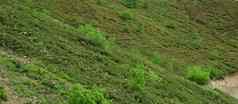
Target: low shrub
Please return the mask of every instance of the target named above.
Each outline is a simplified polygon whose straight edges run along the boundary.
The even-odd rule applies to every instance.
[[[167,0],[157,0],[159,1],[158,6],[160,7],[159,12],[160,10],[160,15],[166,15],[168,13],[169,9],[169,2],[171,1]]]
[[[85,35],[87,39],[93,43],[102,47],[106,49],[111,48],[112,45],[111,42],[109,42],[106,38],[105,33],[98,31],[94,26],[87,24],[85,25],[83,25],[79,27],[79,32]]]
[[[0,86],[0,104],[1,102],[2,101],[6,101],[7,100],[7,96],[3,87]]]
[[[155,55],[152,61],[154,64],[160,64],[161,63],[161,59],[160,55],[156,55],[156,57]]]
[[[135,17],[134,16],[131,11],[124,11],[119,14],[121,19],[126,21],[127,20],[131,20]]]
[[[210,71],[210,78],[212,79],[223,78],[225,73],[224,72],[220,70],[215,68],[216,67],[210,67],[206,68]]]
[[[186,77],[190,80],[202,85],[207,84],[210,79],[210,71],[207,70],[201,67],[197,66],[191,66],[187,68],[187,72],[188,70],[187,75]]]
[[[137,65],[130,70],[130,78],[129,83],[132,87],[134,89],[139,90],[143,90],[145,85],[145,74],[144,76],[145,72],[145,68],[143,64],[139,64]]]
[[[183,44],[184,45],[193,49],[197,49],[201,48],[201,47],[203,40],[201,34],[197,32],[192,32],[188,35],[190,36],[186,35],[183,36],[184,40],[181,41]]]
[[[0,56],[0,65],[2,65],[2,66],[7,68],[11,70],[16,70],[17,69],[16,62],[13,60],[9,58],[4,56]]]
[[[107,99],[105,97],[101,90],[94,88],[96,89],[89,89],[83,88],[81,85],[77,84],[79,85],[75,85],[71,90],[69,94],[69,104],[112,104],[110,103],[112,102]]]

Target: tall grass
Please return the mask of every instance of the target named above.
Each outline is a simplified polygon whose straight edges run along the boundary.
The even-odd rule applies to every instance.
[[[111,104],[111,101],[110,101],[104,97],[104,94],[102,93],[103,92],[97,89],[90,89],[92,90],[84,88],[80,85],[78,84],[74,86],[71,90],[69,94],[69,104]]]
[[[6,101],[7,100],[7,96],[5,91],[3,87],[0,86],[0,104],[1,102],[2,101]]]
[[[132,87],[133,89],[142,91],[144,89],[145,85],[145,68],[143,64],[139,64],[137,65],[131,69],[129,75],[130,73],[130,78],[129,83]]]
[[[199,66],[189,66],[187,69],[187,75],[186,77],[190,80],[202,85],[207,84],[210,79],[210,71],[203,68]]]
[[[99,31],[97,28],[89,24],[85,24],[87,25],[81,25],[79,28],[79,32],[85,35],[88,40],[94,44],[99,46],[105,49],[110,49],[112,47],[112,43],[109,41],[107,39],[104,32]]]
[[[137,4],[138,4],[138,0],[121,0],[121,3],[125,6],[129,8],[136,8]]]

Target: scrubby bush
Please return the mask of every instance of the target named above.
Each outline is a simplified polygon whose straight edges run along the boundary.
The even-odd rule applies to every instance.
[[[156,55],[156,57],[155,55],[152,61],[154,64],[160,64],[161,63],[161,59],[160,55]]]
[[[119,14],[121,19],[124,20],[131,20],[135,17],[134,16],[131,11],[124,11]]]
[[[111,48],[112,46],[111,42],[109,42],[106,38],[105,33],[98,31],[94,26],[87,24],[85,25],[83,25],[79,27],[79,32],[85,35],[87,39],[91,41],[93,43],[102,47],[106,49]]]
[[[169,0],[157,0],[159,1],[158,6],[160,7],[159,12],[160,10],[160,15],[166,15],[169,9],[168,10],[169,6]]]
[[[1,102],[2,101],[6,101],[7,100],[7,96],[3,87],[0,86],[0,104]]]
[[[199,66],[191,66],[187,68],[187,78],[190,80],[202,85],[207,84],[210,79],[210,71],[207,70]]]
[[[82,87],[82,86],[78,84],[79,85],[75,85],[71,90],[69,94],[69,104],[111,104],[111,100],[110,102],[109,100],[105,98],[104,93],[103,95],[102,91],[99,90],[95,88],[96,89],[86,89]]]
[[[143,90],[145,85],[145,74],[144,76],[145,72],[145,68],[143,64],[139,64],[137,65],[130,70],[130,78],[129,83],[132,87],[133,88],[137,90]]]
[[[215,68],[216,67],[211,67],[211,66],[206,69],[208,69],[210,73],[210,77],[211,79],[222,78],[224,76],[224,72],[220,70]]]
[[[0,64],[4,67],[8,68],[10,70],[16,70],[17,68],[16,62],[13,60],[9,58],[4,56],[0,56]]]

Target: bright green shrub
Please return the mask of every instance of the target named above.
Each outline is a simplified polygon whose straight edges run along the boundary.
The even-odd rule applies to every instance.
[[[83,25],[79,27],[79,29],[80,33],[84,34],[88,40],[89,40],[93,43],[102,47],[106,49],[110,48],[112,45],[106,38],[105,35],[105,33],[98,31],[94,26],[87,24],[85,25]]]
[[[129,83],[132,87],[133,88],[137,90],[143,90],[145,85],[145,70],[144,72],[145,68],[143,64],[138,64],[140,65],[137,65],[130,70],[130,78]]]
[[[69,104],[111,104],[111,101],[110,101],[104,97],[104,94],[102,93],[103,92],[97,89],[89,89],[91,90],[83,88],[82,86],[78,84],[79,85],[74,86],[70,92],[69,95]]]
[[[187,78],[190,80],[202,85],[207,84],[210,79],[210,71],[207,70],[202,68],[203,67],[195,66],[191,66],[187,68],[187,72],[188,70],[187,74]]]
[[[3,87],[0,86],[0,104],[1,102],[2,101],[6,101],[7,100],[7,96]]]

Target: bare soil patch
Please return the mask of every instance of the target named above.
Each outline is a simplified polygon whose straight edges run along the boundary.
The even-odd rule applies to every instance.
[[[223,79],[211,81],[210,84],[213,88],[216,88],[224,92],[225,93],[230,95],[238,99],[238,73],[234,73],[234,74],[227,76]]]

